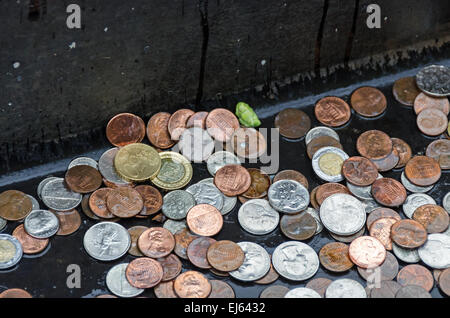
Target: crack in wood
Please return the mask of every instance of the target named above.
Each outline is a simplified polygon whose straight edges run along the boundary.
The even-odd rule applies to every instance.
[[[358,16],[360,1],[361,0],[355,0],[355,5],[354,9],[352,27],[348,37],[345,53],[344,60],[344,66],[347,67],[351,57],[352,50],[356,29],[356,27]]]
[[[205,74],[206,58],[208,46],[209,38],[209,33],[208,10],[208,0],[199,0],[199,7],[200,19],[202,30],[203,37],[202,46],[199,77],[197,93],[196,98],[196,102],[194,108],[199,107],[203,97],[204,80]]]
[[[315,59],[314,70],[316,74],[320,74],[321,60],[321,49],[324,30],[326,19],[328,12],[329,4],[329,0],[324,0],[321,22],[320,22],[315,48]]]

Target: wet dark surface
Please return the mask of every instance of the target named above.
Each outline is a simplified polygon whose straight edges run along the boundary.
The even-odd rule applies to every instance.
[[[15,268],[0,272],[0,289],[11,288],[25,288],[35,297],[90,297],[108,292],[105,281],[108,270],[117,264],[131,261],[135,257],[127,255],[113,262],[100,262],[93,259],[85,252],[82,242],[84,234],[95,222],[87,218],[78,207],[83,221],[81,227],[77,232],[67,237],[55,236],[46,251],[37,256],[25,256]],[[371,120],[360,117],[354,113],[349,124],[337,130],[345,150],[350,156],[357,155],[355,143],[358,135],[367,130],[376,129],[384,131],[391,136],[403,139],[412,146],[413,154],[423,154],[429,143],[436,139],[427,137],[421,134],[416,125],[416,117],[412,108],[403,106],[394,100],[391,90],[392,85],[384,86],[383,82],[379,87],[387,97],[388,103],[387,111],[379,117]],[[323,182],[315,176],[306,153],[304,139],[292,141],[281,137],[280,148],[280,163],[279,170],[292,169],[300,171],[308,178],[311,190]],[[237,212],[240,206],[239,201],[234,210],[224,217],[224,228],[214,239],[227,239],[235,241],[250,241],[260,244],[270,253],[280,244],[288,239],[282,235],[278,228],[269,235],[255,236],[243,231],[237,220]],[[249,283],[242,283],[231,278],[218,277],[206,270],[200,270],[210,279],[219,279],[228,282],[234,289],[237,297],[257,297],[266,286]],[[441,179],[429,193],[440,205],[444,196],[450,189],[450,173],[444,170]],[[343,274],[334,274],[321,267],[313,278],[326,277],[331,279],[348,278],[354,279],[366,286],[365,282],[359,275],[355,267]],[[69,274],[65,271],[70,264],[78,264],[81,269],[81,289],[70,289],[65,285]],[[13,184],[0,188],[0,191],[16,189],[37,197],[36,190],[38,183],[44,178],[38,178],[25,182]],[[318,252],[326,243],[334,241],[325,230],[306,242]],[[192,183],[210,177],[205,164],[195,164]],[[156,226],[160,224],[143,219],[134,219],[130,220],[121,220],[120,224],[127,228],[135,225]],[[296,283],[280,278],[274,283],[292,288],[305,286],[308,281]],[[313,114],[313,104],[302,108],[311,118],[313,127],[320,125]],[[401,169],[382,174],[400,180]],[[17,222],[9,222],[3,233],[11,233],[18,224]],[[273,117],[263,119],[263,127],[273,127]],[[435,285],[431,293],[435,297],[444,297]],[[183,260],[183,270],[195,269],[189,262]],[[149,289],[142,296],[154,297],[153,290]],[[399,260],[400,268],[407,265]],[[401,208],[396,210],[405,218]],[[350,96],[339,96],[348,101]],[[64,176],[62,170],[57,176]]]

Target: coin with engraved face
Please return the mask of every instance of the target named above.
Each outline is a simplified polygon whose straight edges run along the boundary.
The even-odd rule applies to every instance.
[[[310,202],[309,193],[307,189],[299,183],[293,180],[280,180],[271,185],[268,192],[268,196],[270,204],[274,209],[280,212],[290,214],[294,214],[299,212],[307,208]]]
[[[408,196],[402,207],[405,214],[408,218],[412,218],[414,212],[418,207],[429,204],[436,204],[435,200],[431,197],[428,195],[421,193],[416,193]]]
[[[343,164],[349,157],[344,151],[338,148],[334,147],[325,147],[318,150],[314,155],[312,159],[312,166],[314,171],[318,177],[325,181],[330,182],[340,182],[344,180],[342,173],[342,168]]]
[[[221,192],[214,185],[206,183],[198,183],[190,186],[185,190],[189,193],[192,194],[195,200],[196,204],[208,204],[213,206],[220,211],[223,207],[224,202],[224,198]]]
[[[424,263],[432,268],[437,269],[444,269],[450,267],[450,237],[444,234],[430,234],[425,244],[421,246],[418,250],[419,257]]]
[[[176,190],[168,193],[164,196],[163,201],[162,211],[164,215],[171,219],[176,220],[181,220],[185,218],[188,212],[192,207],[196,205],[195,199],[193,195],[187,191],[181,190]]]
[[[128,281],[126,277],[126,269],[129,264],[127,263],[123,263],[113,266],[108,272],[106,279],[106,284],[109,290],[115,295],[126,298],[131,297],[135,297],[143,293],[145,289],[133,287]]]
[[[5,269],[10,268],[17,264],[22,258],[23,252],[20,242],[14,237],[8,234],[0,234],[0,269]]]
[[[241,281],[254,281],[259,279],[265,276],[269,272],[270,268],[270,257],[266,250],[258,244],[251,242],[239,242],[238,244],[243,251],[245,256],[244,261],[240,267],[237,270],[229,272],[232,277]]]
[[[238,215],[238,220],[242,228],[246,231],[252,234],[257,235],[262,235],[267,234],[271,232],[278,226],[279,220],[279,213],[271,207],[268,201],[263,199],[253,199],[255,200],[250,200],[243,204],[239,210]]]
[[[26,232],[30,235],[35,238],[42,239],[48,238],[54,235],[58,232],[59,228],[59,221],[56,215],[50,211],[44,210],[34,210],[26,217],[24,221],[24,225]]]
[[[82,194],[71,191],[65,184],[64,179],[60,178],[56,178],[49,181],[44,185],[42,189],[41,196],[42,200],[47,207],[53,210],[60,211],[69,211],[74,209],[81,203],[82,199]]]

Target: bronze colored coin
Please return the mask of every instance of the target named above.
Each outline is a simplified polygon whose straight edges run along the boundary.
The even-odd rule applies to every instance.
[[[109,210],[107,206],[106,202],[108,195],[114,190],[110,188],[100,188],[90,195],[89,202],[89,206],[91,210],[94,214],[100,218],[105,219],[113,219],[115,216]]]
[[[154,292],[156,297],[159,298],[178,298],[178,297],[175,293],[174,286],[174,282],[172,279],[171,281],[158,283],[158,285],[154,287]]]
[[[206,129],[206,117],[207,117],[209,113],[205,111],[195,112],[192,116],[190,116],[186,124],[186,128],[198,127],[204,129]]]
[[[320,204],[317,201],[316,195],[318,190],[320,186],[316,186],[311,192],[310,195],[310,199],[311,205],[312,205],[314,209],[318,210],[320,208]]]
[[[450,268],[448,268],[442,272],[439,277],[439,286],[440,290],[448,296],[450,296]]]
[[[208,249],[207,254],[207,259],[209,263],[214,269],[225,272],[228,272],[236,270],[243,264],[245,258],[245,254],[239,245],[231,241],[225,240],[221,241],[214,242]]]
[[[137,242],[138,247],[142,254],[149,257],[154,258],[161,258],[170,254],[175,246],[175,239],[173,235],[167,229],[159,227],[152,227],[142,233]]]
[[[155,188],[149,185],[139,185],[134,188],[141,196],[144,202],[143,208],[140,212],[139,215],[143,216],[147,216],[156,214],[161,209],[163,202],[163,198],[160,192]]]
[[[337,183],[326,183],[318,187],[316,194],[315,192],[315,197],[319,206],[323,203],[325,199],[334,194],[340,193],[347,194],[351,195],[351,194],[347,187],[341,184]]]
[[[305,287],[308,288],[309,288],[315,291],[324,298],[325,296],[325,292],[328,287],[332,282],[332,280],[325,278],[318,278],[311,280],[307,283]]]
[[[137,288],[150,288],[155,286],[159,284],[163,277],[163,269],[160,263],[153,259],[145,257],[141,257],[143,258],[138,258],[130,262],[126,268],[125,274],[128,281],[131,285]]]
[[[388,207],[397,207],[401,205],[405,202],[407,195],[406,190],[402,184],[395,179],[387,178],[380,178],[373,183],[371,192],[374,198],[378,203]]]
[[[357,149],[361,156],[368,158],[368,159],[377,160],[385,158],[392,152],[393,147],[393,143],[390,137],[385,133],[381,131],[377,130],[371,130],[365,132],[358,137],[357,142]]]
[[[434,278],[437,284],[439,282],[439,278],[440,276],[443,271],[444,270],[434,269],[433,268],[433,273],[432,273]]]
[[[414,110],[417,116],[417,114],[418,114],[425,109],[432,108],[438,109],[442,111],[444,114],[448,115],[450,111],[450,105],[449,101],[447,97],[433,97],[423,93],[420,93],[416,98],[414,102]]]
[[[411,158],[412,156],[412,150],[410,146],[403,140],[399,138],[391,138],[393,145],[394,149],[397,150],[397,153],[399,157],[399,160],[395,168],[403,168]]]
[[[239,165],[226,165],[218,170],[214,178],[214,183],[218,189],[222,192],[227,196],[235,196],[240,195],[246,192],[249,188],[251,184],[251,178],[250,174],[247,169]]]
[[[158,258],[157,260],[161,265],[163,269],[163,276],[161,282],[170,281],[176,278],[181,272],[182,268],[182,264],[179,258],[174,254],[170,254],[167,256],[162,258]]]
[[[239,122],[237,118],[233,113],[226,109],[222,108],[216,108],[207,115],[206,120],[206,125],[208,133],[216,140],[220,142],[224,142],[229,141],[235,130],[239,128]]]
[[[277,173],[273,179],[273,183],[274,183],[281,180],[293,180],[298,182],[302,185],[307,189],[309,188],[309,184],[307,178],[301,173],[295,170],[284,170],[282,171]]]
[[[421,92],[417,86],[415,77],[404,77],[406,78],[401,78],[394,83],[393,88],[393,94],[396,100],[400,103],[407,106],[413,106],[414,102],[416,98]]]
[[[280,228],[283,234],[289,238],[293,240],[303,241],[308,239],[314,236],[316,232],[317,228],[317,222],[309,213],[303,212],[305,213],[301,213],[293,215],[283,215],[280,221]]]
[[[392,248],[391,229],[392,227],[398,220],[394,218],[380,218],[372,223],[371,227],[369,229],[370,236],[377,238],[384,246],[386,250],[390,251]]]
[[[414,212],[412,218],[416,221],[423,225],[428,233],[432,234],[433,233],[440,233],[445,231],[449,226],[449,215],[446,210],[440,206],[432,204],[427,204],[417,208]]]
[[[440,135],[446,131],[448,127],[449,122],[447,116],[440,110],[432,108],[422,110],[417,117],[417,124],[420,131],[424,134],[430,136],[436,136]]]
[[[283,110],[277,114],[275,118],[274,127],[279,129],[280,134],[285,137],[291,139],[297,139],[303,137],[310,130],[311,126],[311,121],[308,115],[301,110],[292,108],[288,108]]]
[[[342,168],[342,173],[345,178],[351,183],[358,186],[368,186],[372,184],[376,180],[378,176],[378,171],[377,166],[368,159],[363,157],[352,157],[344,161]]]
[[[152,221],[159,223],[163,223],[168,219],[162,214],[164,213],[160,213],[156,214],[153,218],[152,216]]]
[[[325,97],[317,102],[314,109],[316,118],[323,124],[327,126],[336,127],[341,126],[345,124],[350,120],[351,114],[351,110],[349,105],[343,100],[337,97]]]
[[[141,142],[145,136],[145,124],[141,118],[133,114],[127,113],[122,113],[113,117],[109,122],[106,129],[106,135],[111,144],[118,147],[122,147],[129,144]]]
[[[238,200],[239,200],[241,204],[243,204],[248,201],[252,199],[249,199],[242,196],[238,196]]]
[[[228,272],[219,271],[219,270],[212,268],[211,267],[210,272],[213,274],[220,277],[228,277],[230,276]]]
[[[87,194],[83,196],[81,204],[82,210],[85,215],[89,218],[95,220],[100,220],[100,218],[92,212],[92,211],[89,205],[90,194]]]
[[[360,231],[355,234],[348,236],[343,236],[337,235],[333,233],[329,232],[330,236],[336,240],[337,241],[344,243],[350,243],[354,241],[355,239],[360,237],[364,235],[365,233],[365,228],[363,227]]]
[[[262,291],[259,297],[260,298],[277,298],[275,299],[283,298],[289,292],[289,288],[279,285],[276,285],[268,287]]]
[[[363,279],[370,283],[376,283],[376,280],[383,281],[389,281],[393,280],[397,276],[399,269],[399,264],[395,256],[391,252],[386,252],[386,257],[383,263],[379,267],[370,269],[356,268]]]
[[[375,221],[382,218],[393,218],[399,221],[401,220],[401,216],[395,211],[389,208],[379,207],[381,208],[377,208],[370,213],[367,217],[366,225],[369,230],[370,228]]]
[[[109,181],[103,178],[103,182],[106,187],[114,189],[120,187],[133,187],[136,185],[132,182],[126,181],[125,180],[123,181],[128,183],[124,184],[120,184],[112,182]]]
[[[430,157],[436,160],[439,164],[441,168],[442,169],[446,169],[444,170],[450,169],[450,140],[448,139],[438,139],[429,144],[426,151],[426,156]]]
[[[270,177],[259,169],[253,168],[249,168],[248,171],[251,177],[251,184],[249,188],[246,192],[241,195],[244,197],[250,199],[255,199],[262,198],[266,196],[271,183]]]
[[[370,298],[395,298],[396,293],[403,287],[395,281],[381,281],[380,284],[379,288],[375,287],[370,290]]]
[[[343,147],[341,143],[334,138],[329,136],[320,136],[311,140],[311,141],[307,146],[307,154],[310,160],[311,159],[312,159],[315,153],[320,149],[326,147],[334,147],[343,150]]]
[[[223,217],[219,210],[213,206],[206,204],[200,204],[191,208],[188,212],[186,218],[187,224],[190,230],[195,234],[202,236],[213,236],[217,234],[222,229],[223,223]]]
[[[425,156],[415,156],[408,162],[405,168],[405,174],[408,180],[412,182],[413,184],[424,187],[430,186],[436,183],[440,179],[441,175],[441,169],[439,163],[435,159]]]
[[[235,152],[239,157],[244,158],[255,159],[261,156],[265,153],[267,146],[266,140],[264,136],[257,130],[253,128],[249,128],[241,127],[234,131],[231,137],[232,142],[231,143],[232,149],[230,149],[231,152]]]
[[[181,135],[186,128],[186,124],[189,117],[193,115],[195,113],[191,110],[187,109],[180,109],[173,113],[170,118],[167,125],[170,136],[172,140],[177,141],[178,141]]]
[[[233,288],[228,284],[222,281],[216,280],[210,280],[210,285],[211,283],[212,288],[211,292],[208,298],[220,298],[224,299],[229,298],[235,298],[235,294]]]
[[[99,171],[91,166],[83,165],[79,165],[71,168],[67,171],[65,177],[65,181],[68,186],[72,191],[83,194],[92,192],[98,189],[102,184],[103,179]]]
[[[48,245],[50,239],[37,239],[29,235],[25,230],[23,224],[21,224],[15,228],[12,234],[20,243],[25,254],[36,254],[42,252]]]
[[[408,265],[400,270],[397,276],[397,281],[400,285],[405,286],[414,285],[419,286],[430,292],[434,285],[434,280],[433,276],[429,270],[423,266],[415,264],[412,265]]]
[[[16,288],[11,288],[13,289],[8,289],[0,293],[0,298],[32,298],[31,294],[30,294],[26,291],[22,289]]]
[[[153,115],[150,119],[147,125],[147,136],[151,144],[158,148],[163,149],[167,149],[172,147],[175,143],[171,138],[169,133],[168,126],[169,121],[171,114],[164,112],[160,112]]]
[[[323,267],[330,271],[338,273],[347,271],[352,268],[354,264],[352,262],[349,256],[349,248],[347,244],[337,242],[329,243],[322,247],[319,253],[319,260]]]
[[[63,212],[59,211],[49,210],[56,215],[59,221],[59,229],[56,235],[62,236],[66,236],[72,234],[78,230],[81,225],[81,219],[80,215],[76,209],[71,210]]]
[[[378,239],[368,236],[363,236],[356,239],[350,244],[349,251],[349,256],[353,263],[359,267],[367,269],[370,268],[374,268],[379,266],[385,261],[386,255],[386,251],[382,243]]]
[[[128,187],[121,187],[112,190],[108,195],[106,199],[106,204],[109,211],[116,216],[122,218],[129,218],[135,216],[141,212],[144,205],[144,201],[142,197],[138,191],[132,188]]]
[[[192,241],[189,245],[187,249],[187,255],[190,262],[199,268],[204,269],[210,269],[211,267],[207,259],[207,251],[211,244],[217,241],[213,239],[208,237],[199,237]]]
[[[262,285],[265,285],[270,284],[274,282],[279,278],[279,274],[277,273],[273,267],[272,263],[271,262],[269,272],[262,278],[258,280],[254,281],[254,283]]]
[[[391,229],[391,237],[394,243],[401,247],[409,249],[413,249],[417,248],[421,246],[426,242],[427,238],[427,233],[425,229],[421,224],[416,221],[408,219],[403,219],[394,224]]]
[[[198,236],[193,234],[186,228],[179,231],[174,235],[176,243],[175,246],[174,251],[176,255],[183,259],[188,260],[187,253],[187,249],[189,245],[192,241],[198,237]]]
[[[387,102],[386,98],[383,93],[379,90],[373,87],[361,87],[354,92],[351,97],[351,105],[354,110],[359,114],[365,117],[375,117],[381,114],[385,111],[387,106]]]
[[[16,221],[24,219],[32,210],[32,202],[30,198],[24,193],[16,190],[8,190],[0,193],[0,217],[6,220],[11,221]]]
[[[391,153],[385,158],[377,160],[375,160],[371,159],[371,160],[375,165],[377,167],[378,171],[383,172],[389,171],[396,167],[400,161],[400,158],[398,152],[396,148],[393,148]]]
[[[131,243],[130,248],[127,252],[132,255],[137,257],[141,257],[144,256],[139,250],[138,246],[137,245],[137,241],[141,234],[148,229],[148,227],[142,226],[135,226],[128,229],[131,239]]]
[[[199,272],[193,271],[186,271],[177,277],[174,282],[174,289],[176,294],[181,298],[207,298],[211,292],[212,287],[209,281],[204,275]]]

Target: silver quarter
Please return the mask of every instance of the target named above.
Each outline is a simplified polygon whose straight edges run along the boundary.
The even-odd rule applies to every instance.
[[[323,225],[320,219],[320,217],[319,212],[315,209],[310,207],[306,209],[305,212],[311,215],[315,220],[317,224],[317,228],[315,233],[316,235],[323,231]]]
[[[340,140],[339,136],[333,129],[326,127],[322,126],[318,126],[310,130],[309,131],[306,135],[305,140],[306,145],[307,145],[314,139],[318,137],[324,136],[328,136],[333,138],[340,142]]]
[[[189,210],[196,205],[196,201],[193,195],[187,191],[181,190],[176,190],[168,193],[164,196],[163,200],[162,211],[165,216],[171,219],[177,220],[181,220],[185,218]]]
[[[213,206],[220,210],[223,208],[224,201],[223,194],[213,185],[206,183],[197,183],[188,187],[188,188],[185,190],[194,196],[196,204],[208,204]]]
[[[255,200],[250,200],[244,203],[239,210],[238,215],[238,220],[242,228],[246,231],[252,234],[257,235],[264,235],[269,233],[276,229],[278,225],[280,217],[278,212],[272,208],[267,200],[261,199],[253,199]]]
[[[360,201],[351,195],[338,193],[330,196],[331,197],[326,198],[320,207],[320,217],[323,224],[330,232],[343,236],[349,236],[354,234],[361,230],[365,226],[366,218],[366,214],[364,206]]]
[[[309,245],[296,241],[288,241],[278,246],[274,251],[272,257],[272,261],[274,268],[277,272],[279,274],[285,278],[294,281],[304,281],[314,276],[319,268],[319,259],[317,254]]]
[[[187,224],[185,220],[178,221],[169,219],[164,222],[163,227],[164,228],[168,230],[174,235],[178,232],[186,228],[187,228]]]
[[[342,163],[350,157],[342,150],[338,148],[334,147],[323,147],[316,152],[313,157],[312,162],[312,166],[314,171],[318,177],[325,181],[330,182],[336,182],[334,183],[340,182],[344,180],[344,178],[341,172],[337,174],[333,175],[328,174],[322,170],[319,164],[322,156],[332,153],[337,155],[342,158]]]
[[[258,244],[251,242],[240,242],[236,243],[241,247],[245,255],[244,263],[236,270],[228,273],[234,278],[241,281],[254,281],[259,279],[265,276],[269,272],[270,268],[270,257],[266,250]]]
[[[418,253],[418,249],[406,249],[399,246],[394,243],[392,245],[393,252],[397,258],[401,260],[406,263],[417,263],[421,260]]]
[[[429,95],[437,97],[442,97],[450,95],[450,70],[447,66],[441,65],[431,65],[425,67],[418,72],[416,76],[416,82],[418,87],[424,92]]]
[[[450,214],[450,192],[449,192],[444,196],[442,204],[445,210]]]
[[[49,208],[58,211],[67,211],[71,210],[75,208],[81,203],[82,199],[82,194],[78,193],[72,191],[68,188],[66,186],[63,178],[56,178],[46,183],[42,189],[41,195],[43,203]]]
[[[325,298],[367,298],[367,294],[363,286],[358,282],[354,280],[350,279],[339,279],[332,282],[327,288],[325,294]]]
[[[127,298],[130,297],[135,297],[143,293],[145,289],[136,288],[129,283],[126,277],[126,269],[129,263],[123,263],[113,266],[108,272],[106,278],[106,284],[108,288],[115,296]]]
[[[0,217],[0,231],[1,231],[5,228],[7,224],[7,220],[4,219]]]
[[[131,246],[131,240],[129,232],[124,227],[119,224],[111,222],[100,222],[89,228],[85,233],[83,241],[86,252],[92,257],[101,261],[113,261],[125,255]]]
[[[5,269],[10,268],[16,265],[21,259],[23,255],[23,252],[21,244],[16,238],[8,234],[0,234],[0,269]]]
[[[211,154],[213,153],[215,144],[212,138],[207,131],[199,127],[192,127],[184,130],[180,137],[179,142],[177,145],[181,151],[182,155],[186,157],[190,161],[198,163],[202,162],[208,159]]]
[[[352,184],[347,181],[346,183],[347,187],[352,194],[361,200],[373,200],[373,197],[371,193],[372,187],[371,185],[362,187],[363,186],[357,186]],[[384,177],[380,174],[379,173],[377,179],[380,179]]]
[[[59,228],[59,220],[54,213],[47,210],[34,210],[24,219],[24,227],[27,233],[33,237],[40,239],[48,238],[54,235],[58,232]]]
[[[222,193],[224,200],[223,206],[221,210],[220,208],[220,211],[222,215],[226,215],[227,214],[233,210],[237,203],[237,196],[231,196],[233,197],[227,196]],[[200,183],[207,183],[212,185],[217,188],[214,184],[214,178],[207,178],[197,182]]]
[[[209,172],[212,176],[216,176],[215,175],[218,170],[226,165],[241,165],[241,163],[238,157],[232,153],[227,151],[220,151],[213,153],[207,160],[207,168]]]
[[[91,158],[87,157],[80,157],[76,158],[69,163],[67,171],[73,167],[81,165],[86,165],[94,168],[98,170],[98,165],[97,161]]]
[[[39,198],[42,200],[42,195],[41,197],[42,189],[49,181],[56,179],[59,179],[55,177],[48,177],[46,178],[40,182],[37,188],[37,193]]]
[[[39,210],[40,208],[39,201],[38,203],[37,199],[30,195],[27,195],[27,197],[29,197],[32,203],[32,210]]]
[[[405,175],[404,170],[401,175],[401,182],[405,188],[409,191],[413,193],[425,193],[430,191],[435,186],[433,185],[425,187],[417,186],[413,184],[409,181]]]
[[[418,252],[419,256],[423,263],[435,269],[445,269],[450,267],[450,237],[446,235],[442,234],[429,234],[426,243],[420,247],[419,246]]]
[[[98,163],[99,171],[105,180],[112,183],[117,185],[122,186],[130,185],[130,183],[121,178],[117,173],[114,167],[114,159],[116,155],[120,148],[111,148],[102,154],[100,158]]]
[[[427,204],[431,204],[436,205],[436,201],[430,196],[426,194],[420,193],[416,193],[409,195],[406,199],[402,207],[404,213],[408,218],[412,218],[414,211],[419,207]]]
[[[317,292],[309,288],[299,287],[301,288],[296,288],[292,290],[291,290],[283,297],[286,298],[322,298]]]
[[[310,202],[310,198],[308,190],[302,185],[296,181],[292,180],[281,180],[276,182],[271,185],[268,191],[268,198],[271,205],[274,209],[280,212],[290,214],[294,214],[306,209]]]
[[[366,213],[369,214],[375,210],[376,209],[380,207],[381,207],[376,201],[372,199],[373,200],[365,200],[361,201],[364,207]]]

